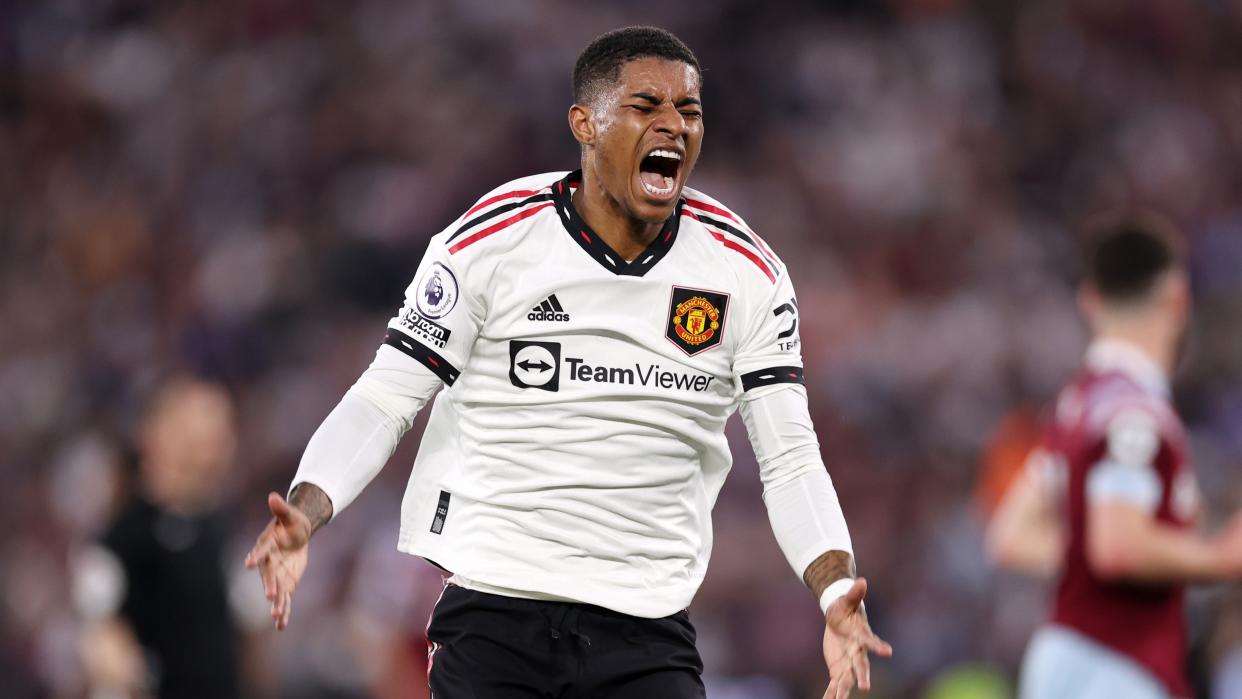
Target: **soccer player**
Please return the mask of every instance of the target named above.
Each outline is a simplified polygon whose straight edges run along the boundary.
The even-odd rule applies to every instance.
[[[429,624],[429,684],[436,697],[702,697],[702,667],[685,609],[703,579],[712,544],[711,509],[732,462],[723,432],[727,416],[740,407],[761,467],[765,500],[777,541],[826,611],[823,651],[830,670],[829,698],[870,687],[868,653],[890,654],[890,647],[871,633],[862,603],[867,584],[855,575],[850,537],[810,420],[799,350],[799,310],[785,266],[735,213],[686,185],[699,154],[704,132],[700,63],[681,41],[662,29],[634,27],[603,34],[584,50],[574,68],[569,128],[581,147],[581,170],[528,176],[491,191],[433,239],[373,362],[310,440],[286,501],[273,492],[268,499],[274,517],[246,561],[259,569],[278,629],[289,624],[292,594],[305,568],[309,536],[347,506],[385,463],[417,412],[439,388],[403,505],[399,549],[425,558],[451,574]]]
[[[1192,530],[1198,513],[1198,494],[1184,429],[1171,404],[1168,381],[1186,325],[1191,299],[1179,241],[1161,224],[1141,220],[1108,227],[1090,239],[1080,305],[1094,335],[1081,373],[1060,393],[1043,441],[999,508],[987,534],[991,554],[1001,565],[1058,577],[1051,621],[1034,635],[1023,663],[1020,691],[1022,699],[1149,699],[1191,696],[1183,669],[1187,651],[1182,586],[1191,582],[1236,579],[1242,574],[1242,520],[1236,515],[1220,536],[1210,539]]]

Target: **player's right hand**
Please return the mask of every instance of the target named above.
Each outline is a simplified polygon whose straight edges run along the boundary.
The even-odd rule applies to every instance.
[[[268,495],[268,506],[274,517],[259,536],[253,549],[246,555],[245,564],[248,569],[258,568],[266,597],[271,603],[271,614],[277,630],[282,630],[288,626],[291,613],[292,595],[305,570],[308,560],[308,544],[312,531],[312,526],[306,515],[291,505],[277,493],[273,492]]]

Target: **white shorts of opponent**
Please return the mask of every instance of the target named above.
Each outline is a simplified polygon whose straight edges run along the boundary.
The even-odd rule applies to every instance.
[[[1159,699],[1172,699],[1166,687],[1146,669],[1128,657],[1066,627],[1050,625],[1040,629],[1033,636],[1023,661],[1018,699]]]

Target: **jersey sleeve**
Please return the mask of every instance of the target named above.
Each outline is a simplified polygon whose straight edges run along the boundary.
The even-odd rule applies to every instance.
[[[743,394],[743,400],[749,400],[772,391],[769,387],[787,384],[803,385],[803,365],[800,348],[798,303],[786,270],[782,271],[775,284],[766,286],[758,304],[748,309],[747,326],[743,331],[741,342],[734,356],[733,375]]]
[[[469,357],[483,320],[483,304],[471,291],[469,272],[450,253],[446,245],[449,232],[433,237],[412,282],[406,290],[404,304],[394,317],[389,321],[384,343],[424,365],[450,387],[455,381]]]
[[[760,468],[760,476],[764,486],[763,497],[771,525],[779,545],[795,572],[801,577],[813,561],[828,551],[838,550],[853,554],[851,538],[834,486],[821,458],[819,444],[812,424],[804,388],[792,386],[792,390],[775,391],[741,403],[740,411]]]
[[[322,490],[332,504],[332,518],[338,516],[377,475],[389,459],[421,408],[441,386],[441,379],[390,346],[381,345],[371,365],[345,395],[312,436],[305,450],[289,489],[290,493],[302,483],[310,483]]]
[[[1148,513],[1154,513],[1162,496],[1162,487],[1155,460],[1161,448],[1162,436],[1157,418],[1146,411],[1139,409],[1125,409],[1106,420],[1103,433],[1104,449],[1102,458],[1090,468],[1086,482],[1086,497],[1090,503],[1124,501]]]
[[[483,317],[479,302],[469,293],[468,271],[455,261],[446,246],[450,231],[433,236],[411,284],[406,289],[404,303],[388,324],[384,339],[371,366],[361,376],[311,437],[290,487],[290,494],[300,483],[312,483],[327,495],[332,504],[334,518],[354,500],[382,469],[418,412],[442,384],[452,386],[469,357]]]

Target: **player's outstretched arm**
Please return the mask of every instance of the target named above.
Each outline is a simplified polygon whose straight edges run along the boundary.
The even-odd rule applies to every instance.
[[[1105,452],[1101,460],[1090,468],[1085,479],[1086,516],[1085,541],[1087,563],[1096,575],[1109,580],[1159,584],[1237,580],[1242,574],[1242,516],[1235,516],[1218,536],[1206,537],[1192,529],[1169,525],[1156,516],[1163,489],[1157,463],[1165,437],[1162,424],[1144,410],[1132,409],[1120,412],[1110,419],[1104,432]]]
[[[863,603],[867,587],[866,579],[855,579],[853,556],[843,551],[829,551],[818,558],[808,567],[803,579],[819,599],[835,585],[844,592],[829,604],[825,613],[825,632],[823,642],[823,651],[830,675],[830,682],[823,699],[843,699],[848,697],[855,686],[865,692],[870,690],[869,652],[888,657],[892,652],[891,646],[875,635],[870,628]]]
[[[245,561],[247,568],[259,570],[265,594],[271,605],[271,614],[279,631],[288,626],[291,615],[293,594],[307,566],[309,540],[315,531],[330,520],[332,515],[332,503],[326,494],[314,484],[301,483],[293,491],[288,502],[276,492],[269,493],[267,504],[274,517],[260,535]]]
[[[1038,453],[1033,455],[1027,466],[1010,485],[988,524],[986,534],[986,547],[989,558],[999,567],[1018,571],[1038,577],[1049,578],[1055,575],[1060,566],[1064,548],[1064,534],[1055,508],[1041,479],[1039,463],[1047,457]]]
[[[386,344],[377,352],[376,359],[314,433],[303,455],[287,503],[277,492],[268,495],[268,506],[274,516],[245,560],[248,568],[258,568],[278,631],[285,629],[290,621],[292,595],[307,566],[307,546],[312,534],[350,504],[382,469],[420,408],[442,384],[440,377]]]
[[[740,410],[758,460],[764,488],[764,500],[777,541],[795,571],[801,571],[803,579],[821,603],[825,613],[824,654],[831,678],[825,699],[848,697],[855,685],[865,692],[870,690],[868,653],[891,656],[891,647],[872,633],[862,604],[867,582],[855,579],[855,567],[850,536],[833,483],[824,466],[810,417],[805,389],[801,385],[776,388],[742,402]]]
[[[1131,503],[1118,501],[1107,501],[1088,504],[1087,560],[1095,573],[1105,579],[1144,583],[1216,582],[1242,579],[1242,513],[1234,515],[1220,533],[1213,537],[1207,537],[1195,532],[1173,527],[1158,521],[1147,512]]]

